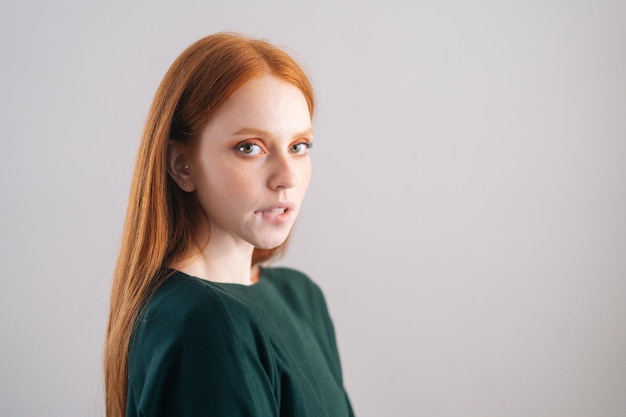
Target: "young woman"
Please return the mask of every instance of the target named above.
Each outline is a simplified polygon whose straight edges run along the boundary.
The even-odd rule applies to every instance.
[[[333,326],[321,291],[308,277],[294,270],[261,266],[283,250],[306,193],[311,173],[309,153],[314,138],[311,123],[315,96],[306,74],[288,54],[265,41],[228,33],[217,33],[193,43],[173,63],[157,91],[149,113],[136,164],[121,248],[115,272],[105,353],[105,381],[107,416],[195,416],[265,416],[338,417],[354,415],[344,388]]]

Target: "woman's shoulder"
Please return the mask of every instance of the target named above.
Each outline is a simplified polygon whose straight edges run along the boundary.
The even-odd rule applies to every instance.
[[[327,307],[324,295],[320,286],[304,272],[294,269],[286,267],[274,267],[263,270],[262,279],[266,279],[276,290],[281,296],[283,300],[297,310],[307,310],[314,314],[326,314]]]
[[[248,310],[246,304],[235,298],[229,297],[217,287],[206,281],[179,272],[175,272],[166,279],[147,302],[140,316],[138,326],[144,328],[148,327],[172,334],[177,334],[189,331],[197,332],[203,329],[213,332],[231,332],[233,321],[254,321],[254,317]]]
[[[273,267],[263,268],[262,275],[263,278],[271,280],[277,285],[296,288],[319,291],[319,286],[307,274],[299,270],[288,267],[280,266],[278,267]]]
[[[163,401],[180,410],[201,406],[208,411],[240,398],[237,394],[233,395],[228,390],[232,388],[245,389],[245,385],[257,381],[250,379],[250,373],[258,372],[261,376],[272,375],[274,363],[270,353],[270,341],[261,323],[242,301],[221,290],[218,285],[181,273],[176,272],[166,278],[146,304],[134,329],[129,350],[129,401],[137,408],[166,406]],[[152,410],[144,415],[172,415],[165,409],[156,411]],[[228,396],[219,394],[228,391]],[[216,413],[223,416],[228,413]]]
[[[293,292],[306,294],[307,296],[323,297],[322,291],[319,285],[305,273],[299,270],[288,267],[272,267],[263,269],[262,276],[265,279],[269,281],[276,287],[283,291]]]
[[[144,310],[144,316],[149,316],[162,313],[174,316],[182,312],[211,306],[214,304],[206,301],[217,298],[210,286],[205,285],[201,280],[187,275],[177,271],[174,271],[162,282],[154,293],[149,299]]]

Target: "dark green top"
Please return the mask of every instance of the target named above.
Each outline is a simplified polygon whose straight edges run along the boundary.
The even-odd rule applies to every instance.
[[[286,268],[261,269],[259,282],[251,286],[210,282],[177,271],[166,280],[147,304],[133,333],[130,349],[128,398],[126,416],[162,417],[166,416],[257,417],[341,417],[354,416],[343,385],[341,369],[333,327],[323,295],[318,286],[302,273]]]

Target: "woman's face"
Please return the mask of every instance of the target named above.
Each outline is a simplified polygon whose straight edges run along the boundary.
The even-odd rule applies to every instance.
[[[285,242],[298,214],[310,180],[311,166],[308,152],[313,135],[307,102],[301,91],[294,85],[268,75],[248,81],[234,92],[214,114],[203,131],[197,149],[189,163],[189,172],[199,200],[210,222],[210,244],[238,245],[247,243],[262,249],[274,248]]]

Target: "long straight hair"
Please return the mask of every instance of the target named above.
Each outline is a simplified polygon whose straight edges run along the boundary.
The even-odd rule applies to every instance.
[[[167,174],[166,167],[168,142],[171,140],[192,148],[214,111],[238,88],[252,78],[269,74],[297,86],[306,98],[311,116],[314,110],[314,93],[309,80],[300,66],[286,52],[262,39],[249,38],[238,34],[221,32],[205,37],[190,45],[172,64],[157,90],[148,115],[138,151],[130,192],[120,251],[114,273],[104,359],[106,417],[121,417],[125,415],[128,384],[128,355],[132,332],[141,310],[151,295],[167,277],[165,270],[174,263],[185,258],[200,245],[199,224],[205,217],[195,193],[183,192]],[[268,250],[254,249],[252,266],[268,260],[281,252],[284,245]]]

